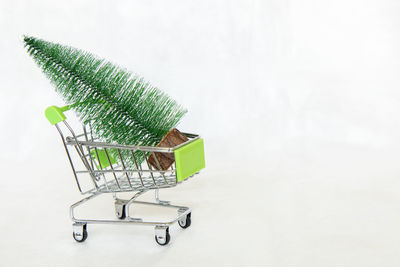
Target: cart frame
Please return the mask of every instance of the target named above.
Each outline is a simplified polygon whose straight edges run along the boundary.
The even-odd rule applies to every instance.
[[[107,143],[99,141],[92,131],[90,123],[83,125],[83,133],[77,135],[67,122],[64,112],[70,109],[70,105],[62,108],[52,106],[46,109],[45,114],[50,123],[55,126],[61,138],[80,194],[88,196],[70,206],[70,216],[73,223],[73,237],[78,242],[84,242],[88,236],[87,229],[87,224],[122,224],[147,225],[155,227],[155,239],[158,244],[165,245],[170,242],[169,226],[177,222],[183,229],[191,226],[191,208],[183,206],[171,205],[169,201],[163,201],[159,199],[159,189],[173,187],[198,173],[200,169],[205,168],[203,140],[196,134],[183,133],[189,140],[179,145],[172,147],[133,146]],[[115,214],[118,219],[103,219],[75,218],[75,209],[98,196],[107,193],[111,193],[114,199]],[[178,215],[169,220],[147,220],[130,216],[129,209],[132,204],[150,205],[176,209]],[[162,170],[156,157],[154,157],[158,168],[152,167],[148,160],[149,155],[156,152],[174,154],[175,162],[168,170]],[[155,190],[155,202],[138,201],[137,198],[150,190]],[[131,192],[135,194],[129,199],[118,198],[116,193]],[[70,149],[74,150],[78,156],[78,162],[84,166],[79,167]],[[90,183],[85,185],[88,189],[83,188],[82,179]],[[70,136],[64,135],[65,129]],[[142,163],[138,157],[141,157]]]

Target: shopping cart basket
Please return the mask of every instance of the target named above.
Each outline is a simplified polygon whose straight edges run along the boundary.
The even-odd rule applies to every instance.
[[[83,133],[76,134],[66,120],[65,111],[70,110],[69,106],[60,108],[52,105],[45,110],[45,114],[50,123],[55,126],[61,137],[79,191],[86,197],[70,206],[70,215],[73,222],[73,238],[78,242],[84,242],[87,237],[87,224],[128,224],[149,225],[155,227],[155,241],[161,245],[167,245],[170,239],[169,226],[176,222],[183,228],[191,226],[191,209],[187,207],[172,205],[167,201],[160,201],[159,196],[159,189],[173,187],[198,173],[205,165],[203,140],[198,135],[185,133],[189,140],[174,147],[156,147],[112,144],[99,141],[93,133],[90,124],[83,125]],[[75,208],[104,193],[112,193],[114,200],[116,219],[90,219],[76,218],[74,214]],[[131,217],[129,213],[129,206],[136,203],[146,205],[155,205],[168,208],[173,208],[177,210],[177,216],[167,221],[152,221]],[[150,154],[155,152],[174,154],[175,162],[167,171],[152,167],[148,160]],[[147,202],[135,200],[141,195],[150,190],[155,190],[155,202]],[[132,192],[133,196],[129,199],[122,199],[117,197],[117,193]],[[126,162],[134,163],[133,167]],[[158,165],[157,157],[153,157]],[[138,154],[143,162],[141,164]],[[68,137],[63,133],[68,132]]]

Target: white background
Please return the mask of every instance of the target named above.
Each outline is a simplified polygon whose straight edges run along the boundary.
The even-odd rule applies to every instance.
[[[395,0],[350,0],[322,1],[304,0],[204,1],[41,1],[1,0],[0,5],[0,76],[1,174],[0,197],[0,266],[181,266],[400,266],[400,178],[399,153],[400,71],[400,2]],[[205,140],[207,168],[193,180],[161,193],[162,198],[193,207],[192,227],[183,231],[177,225],[171,228],[171,243],[163,248],[154,243],[152,227],[88,225],[89,239],[81,245],[73,241],[68,206],[80,198],[58,135],[45,119],[43,113],[46,106],[63,103],[45,77],[23,49],[22,34],[29,35],[87,50],[140,74],[189,109],[178,129],[202,134]],[[106,197],[87,210],[91,213],[113,214],[112,197]]]

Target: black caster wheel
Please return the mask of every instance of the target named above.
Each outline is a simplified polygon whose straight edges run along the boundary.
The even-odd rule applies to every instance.
[[[185,219],[179,220],[178,221],[179,226],[184,229],[189,227],[191,224],[191,213],[189,213],[187,214]]]
[[[167,245],[169,243],[170,239],[169,228],[167,228],[169,227],[165,228],[165,231],[164,235],[158,235],[158,234],[156,231],[155,239],[158,244],[162,246]]]
[[[115,205],[116,213],[116,217],[121,220],[125,219],[126,217],[125,206],[127,205]]]
[[[87,225],[85,224],[81,226],[78,226],[83,228],[78,231],[75,230],[77,229],[74,229],[73,233],[73,237],[75,241],[80,242],[80,243],[85,241],[86,240],[88,236],[87,229]],[[75,226],[73,227],[75,228]]]

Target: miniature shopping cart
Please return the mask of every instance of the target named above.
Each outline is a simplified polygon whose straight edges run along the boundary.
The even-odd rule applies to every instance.
[[[83,133],[77,135],[66,121],[64,112],[70,109],[69,105],[61,108],[54,106],[46,108],[45,114],[50,123],[56,127],[61,137],[79,191],[87,197],[73,204],[70,208],[70,215],[73,222],[73,237],[78,243],[87,240],[87,224],[128,224],[149,225],[155,227],[155,239],[158,244],[165,245],[170,241],[169,226],[177,222],[183,229],[191,226],[191,209],[187,207],[172,205],[167,201],[160,201],[159,196],[159,189],[173,187],[198,173],[205,165],[203,140],[198,135],[183,133],[190,140],[174,147],[156,147],[112,144],[99,141],[93,132],[89,123],[83,126]],[[104,193],[112,193],[114,200],[116,219],[105,220],[76,218],[74,214],[75,208]],[[155,205],[168,208],[173,208],[177,210],[177,216],[167,221],[151,221],[129,216],[129,206],[137,203],[145,205]],[[150,154],[156,152],[174,154],[175,162],[168,170],[163,170],[152,167],[148,159]],[[155,202],[147,202],[135,200],[141,195],[150,190],[155,190]],[[117,197],[117,193],[132,192],[133,196],[129,199],[122,199]],[[134,162],[133,168],[128,162]],[[68,132],[68,137],[63,133]]]

